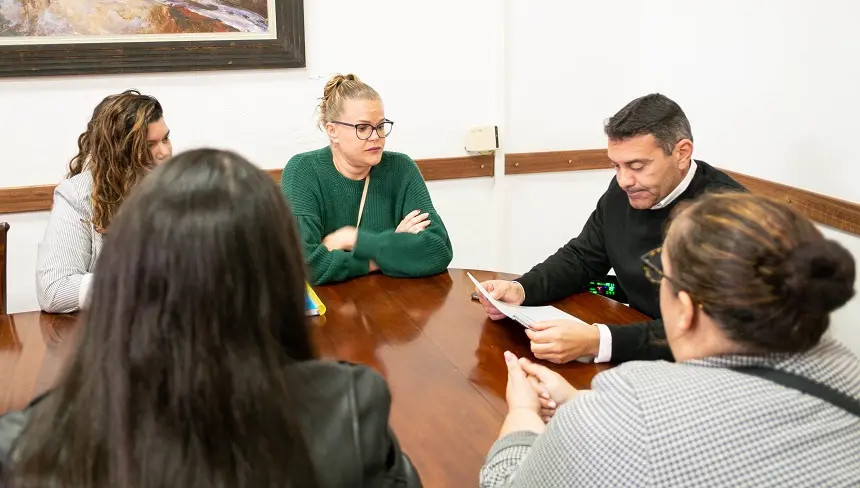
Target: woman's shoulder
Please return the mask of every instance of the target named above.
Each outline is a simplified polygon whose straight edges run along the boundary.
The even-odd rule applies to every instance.
[[[92,203],[91,199],[94,182],[91,171],[86,170],[78,174],[64,179],[54,188],[54,200],[61,199],[67,202],[86,218],[91,213]]]
[[[9,459],[12,448],[32,415],[32,408],[51,394],[50,390],[33,399],[26,407],[20,410],[11,411],[4,414],[0,415],[0,462],[7,463]]]
[[[660,361],[629,361],[599,374],[594,378],[595,383],[611,384],[615,386],[622,384],[632,389],[643,387],[649,388],[666,386],[673,388],[683,383],[696,383],[725,374],[725,368],[715,367],[704,367],[695,361],[681,362]]]
[[[399,167],[408,168],[414,167],[417,168],[417,164],[410,156],[406,154],[401,152],[385,150],[382,155],[383,161],[388,162],[391,164]]]
[[[303,152],[296,154],[290,158],[285,166],[284,171],[304,171],[313,168],[322,162],[331,161],[331,148],[326,146],[321,148]]]
[[[311,377],[324,376],[337,380],[356,381],[384,381],[380,373],[370,366],[347,361],[323,359],[311,359],[313,360],[302,361],[294,365],[295,370],[302,374],[306,373]]]
[[[92,173],[88,170],[85,170],[80,173],[64,179],[57,185],[57,190],[64,190],[72,192],[76,195],[89,197],[93,189],[94,181]]]
[[[390,173],[402,176],[409,176],[420,177],[423,181],[423,177],[417,164],[411,157],[404,153],[386,150],[383,153],[380,166],[386,168]]]
[[[30,414],[28,410],[21,410],[6,413],[0,416],[0,460],[3,463],[9,462],[10,454],[15,442],[23,430],[25,426]]]
[[[299,153],[291,157],[286,164],[281,173],[281,185],[282,189],[291,199],[296,197],[297,193],[305,193],[311,188],[315,188],[315,185],[309,185],[308,182],[324,179],[323,172],[319,171],[322,166],[328,161],[328,164],[332,164],[330,147],[327,146],[322,148],[310,151]]]
[[[700,367],[692,364],[663,361],[630,361],[600,373],[594,377],[592,384],[592,390],[602,395],[607,395],[611,398],[623,398],[627,401],[642,402],[645,398],[655,395],[659,396],[670,392],[685,391],[689,389],[697,389],[699,385],[711,382],[718,382],[725,371],[720,368]]]
[[[294,365],[294,370],[298,375],[302,385],[307,388],[306,394],[319,397],[341,398],[350,391],[354,391],[360,403],[388,403],[390,399],[390,393],[385,380],[381,374],[369,366],[343,361],[318,359],[314,360],[303,361]]]
[[[774,392],[781,391],[783,387],[774,383],[762,383],[760,379],[735,371],[736,367],[755,366],[787,371],[834,387],[850,395],[860,397],[860,362],[843,346],[834,341],[823,340],[817,347],[802,353],[777,353],[761,355],[749,355],[733,354],[695,359],[678,363],[662,361],[633,361],[625,363],[596,375],[592,385],[593,390],[614,396],[618,395],[636,398],[638,402],[650,402],[657,410],[670,408],[669,404],[677,404],[684,408],[698,402],[718,401],[738,394],[745,400],[755,397],[761,402],[772,401]]]

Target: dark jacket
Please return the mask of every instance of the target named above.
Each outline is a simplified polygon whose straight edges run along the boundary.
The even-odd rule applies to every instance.
[[[582,291],[591,280],[603,279],[610,269],[614,270],[621,286],[629,297],[629,303],[632,308],[656,320],[630,325],[607,324],[612,337],[612,362],[622,362],[632,360],[674,360],[667,343],[659,309],[659,289],[646,278],[640,258],[646,253],[662,245],[667,224],[677,204],[694,200],[709,192],[745,192],[745,188],[725,173],[703,161],[696,160],[697,168],[688,187],[671,203],[661,209],[636,209],[630,206],[627,196],[614,177],[578,236],[517,280],[524,288],[526,306],[550,303]]]
[[[360,487],[406,488],[421,487],[420,477],[408,457],[402,450],[388,423],[391,399],[388,387],[382,376],[367,366],[341,362],[315,360],[301,363],[297,366],[300,377],[308,379],[296,394],[302,401],[299,407],[303,412],[300,422],[307,440],[310,456],[316,466],[321,488]],[[25,409],[0,416],[0,454],[3,464],[9,463],[9,453],[26,422],[31,410],[46,395],[42,395],[30,403]]]

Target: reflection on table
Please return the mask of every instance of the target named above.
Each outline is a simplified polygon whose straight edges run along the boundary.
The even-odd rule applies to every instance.
[[[475,288],[463,270],[451,269],[447,273],[423,279],[396,279],[377,274],[338,284],[314,288],[328,309],[324,316],[311,319],[320,356],[368,364],[386,376],[392,396],[391,423],[400,441],[417,466],[426,487],[476,486],[479,470],[506,413],[505,392],[507,371],[501,354],[506,350],[531,357],[528,340],[521,326],[511,321],[489,322],[480,304],[469,297]],[[0,316],[0,412],[22,408],[31,398],[51,387],[73,347],[78,328],[75,316],[31,312]],[[623,324],[647,319],[642,314],[604,297],[584,292],[554,305],[588,322]],[[588,388],[594,375],[611,366],[576,363],[552,366],[578,388]],[[478,280],[510,279],[515,276],[478,270],[470,271]]]

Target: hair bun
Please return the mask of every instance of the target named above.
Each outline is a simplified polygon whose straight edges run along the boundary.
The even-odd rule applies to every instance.
[[[353,74],[336,74],[329,79],[324,88],[323,98],[324,100],[329,99],[332,94],[346,81],[360,81],[358,77]]]
[[[799,245],[788,257],[784,268],[785,286],[791,297],[796,300],[800,307],[816,313],[828,313],[840,308],[854,296],[855,266],[854,257],[841,245],[833,240],[825,239],[818,242],[809,242]]]

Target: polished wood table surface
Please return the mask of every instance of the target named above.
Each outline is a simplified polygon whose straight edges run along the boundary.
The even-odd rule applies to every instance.
[[[321,356],[368,364],[384,374],[392,394],[391,423],[396,435],[416,466],[426,487],[477,486],[479,468],[497,436],[506,412],[505,395],[507,372],[503,357],[505,349],[531,358],[528,339],[519,324],[509,320],[494,322],[487,319],[480,304],[469,297],[475,288],[463,270],[452,269],[441,275],[419,279],[396,279],[376,274],[343,283],[314,288],[328,310],[325,315],[311,320]],[[74,316],[32,312],[0,316],[0,412],[21,408],[36,395],[51,387],[70,351],[76,329]],[[588,322],[623,324],[646,320],[645,316],[625,306],[601,296],[582,293],[554,305]],[[546,364],[561,373],[577,388],[589,388],[593,376],[611,365],[574,363],[563,365]],[[513,275],[483,271],[471,271],[477,280],[512,279]]]

